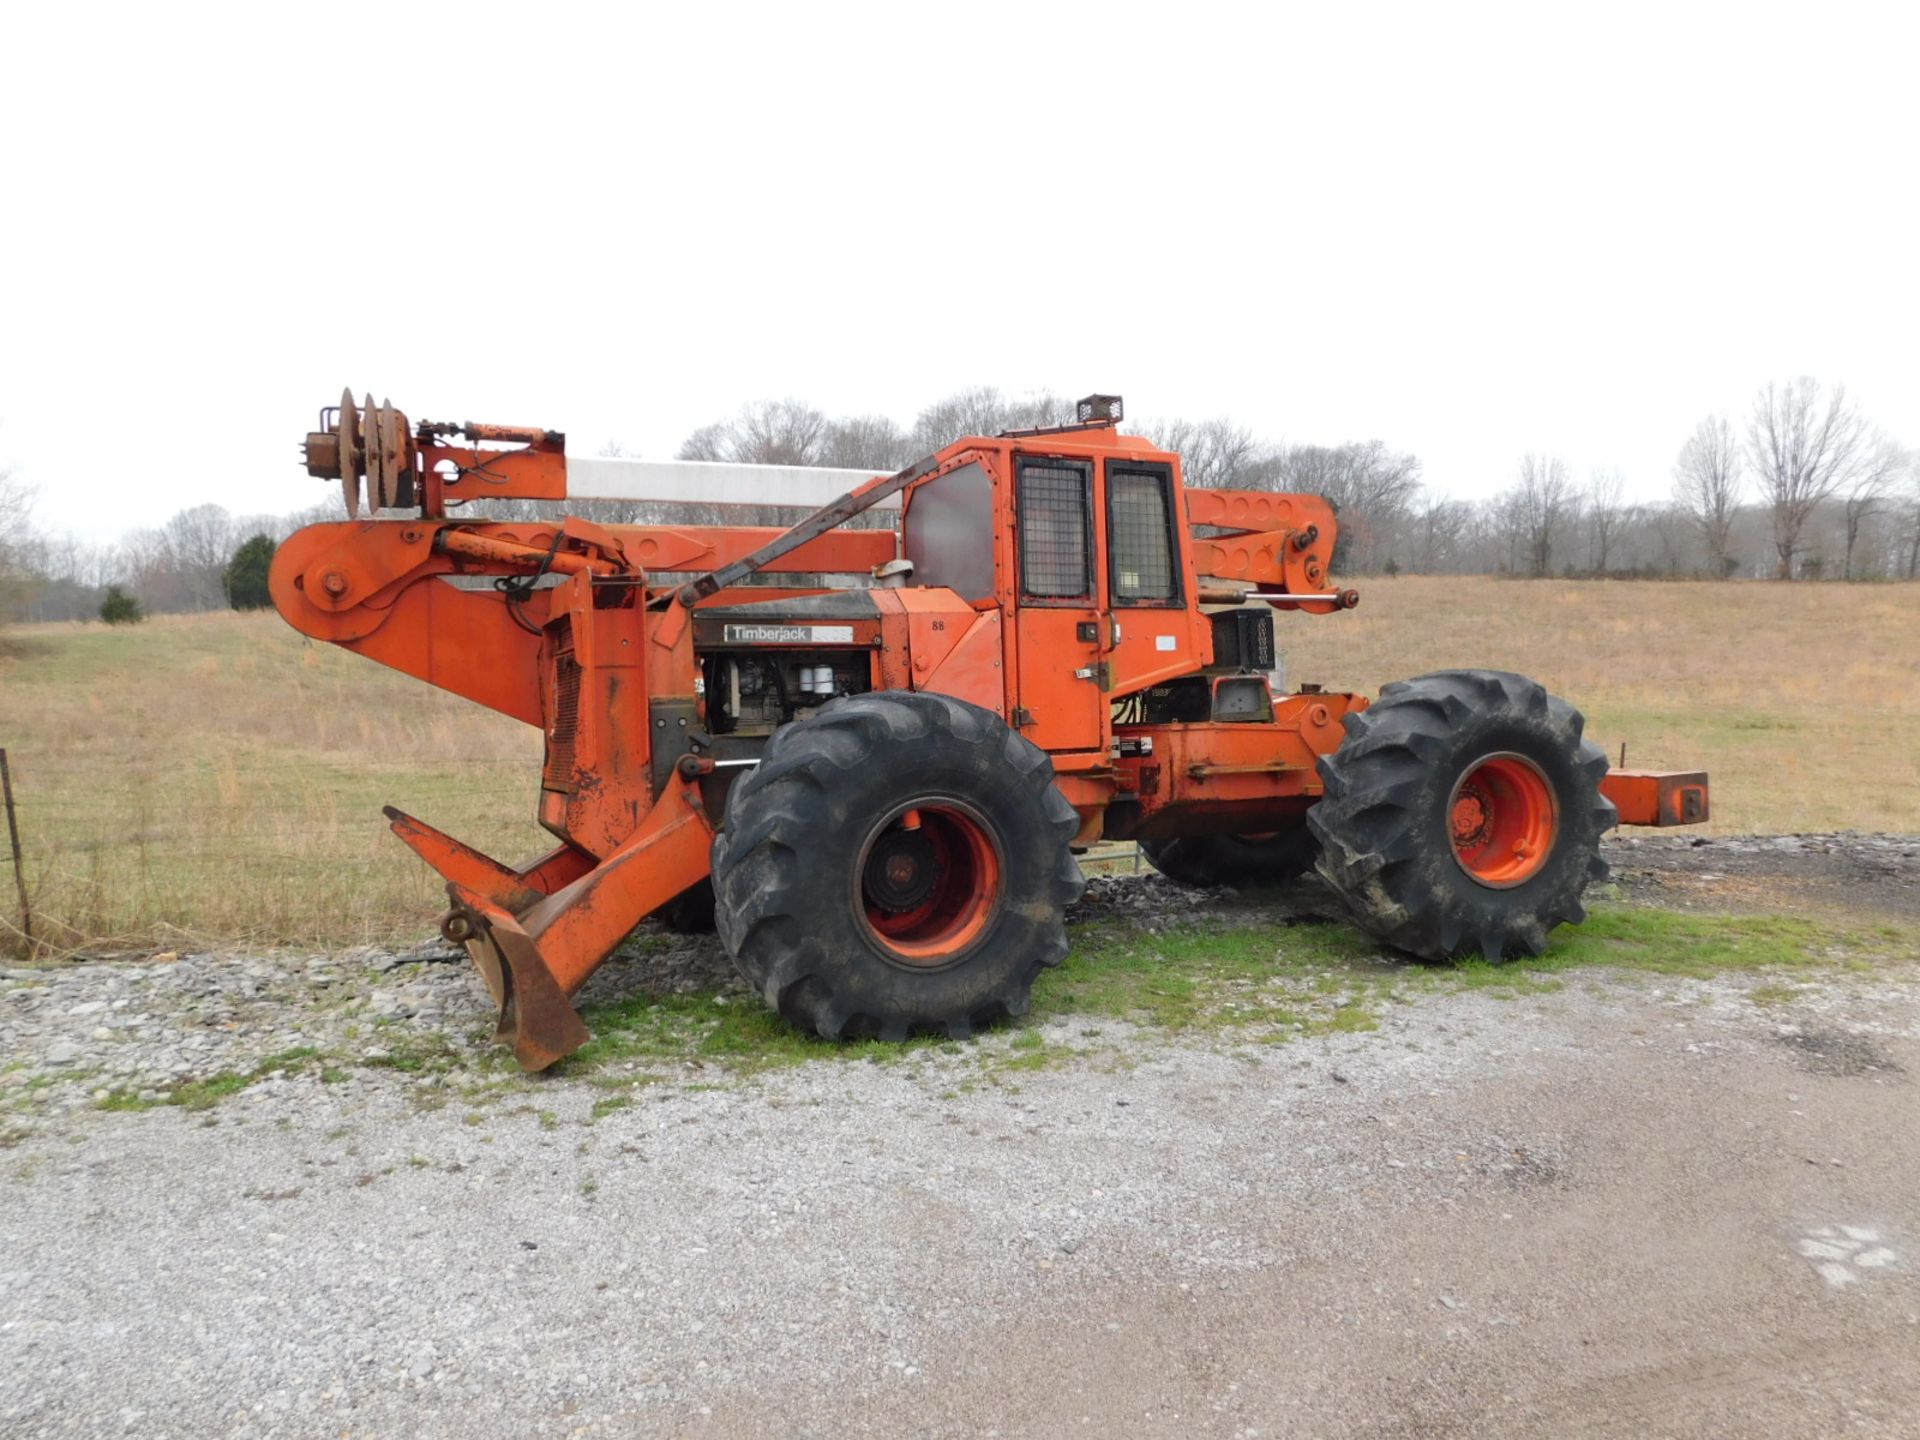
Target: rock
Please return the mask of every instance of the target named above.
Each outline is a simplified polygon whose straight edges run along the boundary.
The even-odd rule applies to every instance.
[[[66,1066],[74,1064],[79,1061],[83,1053],[79,1045],[70,1041],[60,1041],[48,1048],[45,1057],[45,1063],[55,1066]]]
[[[376,989],[369,995],[368,1006],[374,1015],[384,1018],[403,1018],[413,1015],[415,1008],[406,998],[396,992]]]

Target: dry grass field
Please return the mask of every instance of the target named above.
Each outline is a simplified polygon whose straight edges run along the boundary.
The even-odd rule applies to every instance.
[[[1331,617],[1288,617],[1280,629],[1290,680],[1371,692],[1393,679],[1457,665],[1507,669],[1530,674],[1583,709],[1591,734],[1617,763],[1624,742],[1629,765],[1641,768],[1704,768],[1712,773],[1713,833],[1867,830],[1920,833],[1920,585],[1539,581],[1405,577],[1361,582],[1361,608]]]
[[[422,931],[437,915],[445,894],[386,828],[379,806],[396,803],[497,854],[520,857],[539,848],[542,834],[531,821],[540,751],[537,732],[326,645],[306,642],[272,613],[157,618],[135,628],[61,624],[14,629],[0,664],[0,741],[11,753],[31,894],[46,937],[67,946],[164,945],[209,939],[273,943],[339,943]],[[13,919],[10,888],[0,912]]]
[[[10,632],[0,662],[0,742],[12,755],[30,888],[44,934],[64,946],[161,946],[209,940],[323,945],[423,934],[440,909],[438,885],[385,829],[378,806],[392,802],[507,859],[544,848],[532,815],[538,754],[536,733],[329,647],[309,644],[269,615],[162,618],[122,631],[94,625],[29,627]],[[1920,587],[1556,582],[1404,578],[1366,582],[1360,610],[1333,617],[1280,617],[1291,679],[1371,692],[1390,680],[1445,666],[1486,665],[1530,672],[1586,709],[1592,733],[1616,756],[1623,740],[1633,765],[1711,769],[1717,832],[1841,829],[1920,831]],[[0,886],[0,915],[13,919],[12,884]]]

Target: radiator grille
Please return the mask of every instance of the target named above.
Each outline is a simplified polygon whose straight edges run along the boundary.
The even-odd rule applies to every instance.
[[[544,788],[571,790],[573,782],[581,680],[581,669],[571,652],[563,652],[556,658],[552,701],[547,729],[546,761],[543,774]]]
[[[1270,671],[1277,667],[1272,611],[1264,609],[1246,608],[1214,613],[1210,616],[1213,632],[1215,669],[1238,669]]]

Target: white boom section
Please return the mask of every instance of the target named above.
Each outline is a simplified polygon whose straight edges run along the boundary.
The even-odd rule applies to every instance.
[[[566,460],[567,487],[569,499],[695,502],[730,505],[777,505],[815,509],[827,504],[879,475],[891,472],[839,468],[568,456]],[[898,509],[900,501],[898,494],[877,502],[875,509]]]

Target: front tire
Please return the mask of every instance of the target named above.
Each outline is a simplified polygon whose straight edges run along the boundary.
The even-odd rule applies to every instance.
[[[1584,717],[1535,682],[1507,671],[1445,671],[1385,687],[1376,705],[1345,717],[1346,739],[1318,764],[1325,796],[1308,814],[1308,825],[1322,847],[1317,869],[1365,930],[1398,949],[1429,960],[1479,953],[1489,960],[1543,952],[1551,928],[1584,920],[1583,891],[1609,872],[1599,853],[1600,836],[1618,822],[1615,808],[1598,790],[1608,765],[1603,751],[1583,737]]]
[[[742,976],[790,1022],[830,1039],[873,1036],[897,1041],[916,1031],[940,1031],[956,1038],[1028,1009],[1033,980],[1067,954],[1064,914],[1085,886],[1069,847],[1080,820],[1054,786],[1050,759],[989,711],[943,695],[892,691],[842,698],[773,734],[758,766],[732,787],[712,862],[718,931]]]

